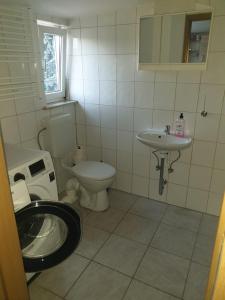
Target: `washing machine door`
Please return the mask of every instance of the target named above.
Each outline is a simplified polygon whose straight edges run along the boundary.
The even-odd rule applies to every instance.
[[[47,201],[40,200],[38,201],[33,201],[28,205],[16,213],[16,218],[23,258],[25,272],[39,272],[54,266],[61,262],[71,254],[77,248],[81,235],[81,231],[80,218],[77,212],[69,205],[61,202]]]

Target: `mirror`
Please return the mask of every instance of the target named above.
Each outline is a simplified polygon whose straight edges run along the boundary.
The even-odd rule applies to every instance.
[[[206,63],[209,38],[212,13],[196,13],[194,14],[182,14],[158,16],[144,17],[140,19],[139,55],[139,63],[144,64],[202,64]]]

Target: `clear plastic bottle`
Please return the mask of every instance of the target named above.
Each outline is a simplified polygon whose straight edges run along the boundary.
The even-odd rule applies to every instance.
[[[175,122],[175,135],[179,137],[184,137],[185,133],[185,122],[183,113],[181,113],[179,117]]]

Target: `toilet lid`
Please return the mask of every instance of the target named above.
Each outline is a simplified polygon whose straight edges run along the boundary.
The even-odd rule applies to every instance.
[[[73,168],[74,173],[80,176],[97,180],[103,180],[114,176],[115,174],[115,169],[111,166],[107,164],[101,162],[91,161],[82,161],[75,165]]]

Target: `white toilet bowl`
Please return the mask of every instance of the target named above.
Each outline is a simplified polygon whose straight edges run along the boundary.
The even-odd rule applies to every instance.
[[[74,166],[70,167],[70,171],[76,178],[81,185],[81,190],[80,205],[86,208],[96,211],[101,211],[106,210],[109,206],[109,202],[107,192],[106,190],[112,183],[116,173],[115,169],[111,166],[107,164],[99,162],[93,161],[81,161]]]

